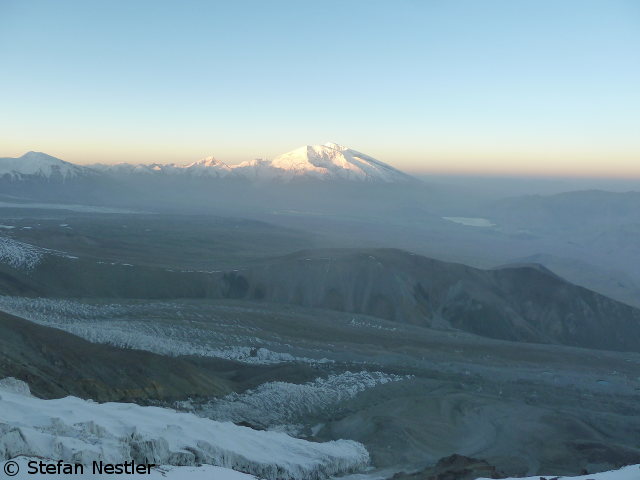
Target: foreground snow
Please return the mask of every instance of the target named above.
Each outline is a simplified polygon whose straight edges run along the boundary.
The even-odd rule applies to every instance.
[[[506,480],[540,480],[545,479],[588,480],[636,480],[640,479],[640,465],[632,465],[616,470],[578,476],[566,477],[562,476],[560,477],[547,475],[543,476],[538,475],[525,478],[515,478],[503,479]],[[491,479],[481,478],[479,480],[489,480]]]
[[[186,466],[209,464],[249,473],[265,479],[323,479],[329,476],[360,470],[368,464],[369,456],[364,446],[354,441],[342,440],[323,443],[315,443],[293,438],[281,432],[259,431],[225,422],[219,422],[159,407],[144,407],[133,404],[117,403],[100,404],[72,397],[54,400],[43,400],[30,396],[25,383],[10,379],[0,380],[0,460],[7,460],[18,456],[37,457],[73,463],[89,464],[93,461],[116,463],[133,460],[139,463]]]

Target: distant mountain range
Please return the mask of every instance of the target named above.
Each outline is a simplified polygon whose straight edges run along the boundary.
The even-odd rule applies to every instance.
[[[18,158],[0,158],[0,180],[11,182],[42,180],[50,182],[66,182],[85,177],[95,177],[106,176],[112,178],[143,176],[174,176],[204,178],[227,178],[244,179],[256,182],[289,182],[297,180],[346,181],[373,183],[397,183],[418,182],[415,178],[383,162],[349,148],[332,143],[322,145],[304,146],[270,160],[258,159],[230,166],[212,157],[208,157],[186,165],[168,164],[97,164],[86,166],[76,165],[40,152],[30,152]]]

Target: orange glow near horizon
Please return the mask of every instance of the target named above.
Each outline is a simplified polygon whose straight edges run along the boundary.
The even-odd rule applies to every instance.
[[[519,152],[494,154],[465,154],[459,151],[427,150],[422,152],[396,151],[384,147],[375,149],[354,148],[408,173],[420,175],[434,174],[439,175],[553,177],[572,177],[626,179],[640,178],[640,155],[617,152],[609,155],[595,152],[581,155],[571,152],[563,154],[554,154],[547,152]],[[0,153],[1,157],[18,157],[30,150],[40,151],[73,163],[85,165],[96,163],[166,163],[187,164],[211,155],[230,165],[255,158],[273,158],[287,150],[277,151],[265,148],[262,154],[258,148],[242,152],[228,147],[210,152],[205,150],[169,148],[165,145],[153,148],[136,147],[131,149],[113,147],[96,150],[94,144],[76,144],[71,147],[60,145],[43,145],[39,148],[27,148],[16,145],[6,146]]]

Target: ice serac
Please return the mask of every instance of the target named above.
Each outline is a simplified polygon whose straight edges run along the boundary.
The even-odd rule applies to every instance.
[[[44,153],[31,151],[19,157],[15,158],[8,157],[0,158],[0,178],[6,177],[12,180],[22,180],[31,177],[43,178],[48,180],[55,179],[67,180],[90,175],[95,174],[93,170],[70,163]]]
[[[147,407],[124,403],[107,403],[101,404],[72,397],[53,400],[43,400],[30,396],[25,386],[17,385],[19,381],[11,380],[0,385],[0,461],[20,456],[34,457],[86,464],[101,460],[108,463],[121,463],[132,460],[138,463],[191,466],[205,464],[228,468],[255,475],[261,479],[286,480],[301,479],[318,480],[362,469],[369,463],[369,454],[362,444],[348,440],[342,440],[320,443],[297,439],[280,432],[270,431],[259,431],[225,422],[218,422],[165,408]]]

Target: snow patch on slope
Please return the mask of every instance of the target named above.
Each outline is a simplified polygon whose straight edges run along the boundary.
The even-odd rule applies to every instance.
[[[154,463],[160,465],[183,465],[194,466],[203,463],[237,470],[268,479],[321,479],[362,469],[369,464],[369,455],[363,445],[353,441],[345,440],[317,443],[296,439],[279,432],[261,431],[199,417],[189,413],[181,413],[170,409],[122,403],[107,403],[101,404],[72,397],[53,400],[44,400],[16,393],[14,388],[0,387],[0,461],[19,456],[38,457],[73,463],[89,464],[93,461],[120,463],[133,460],[138,463]]]

